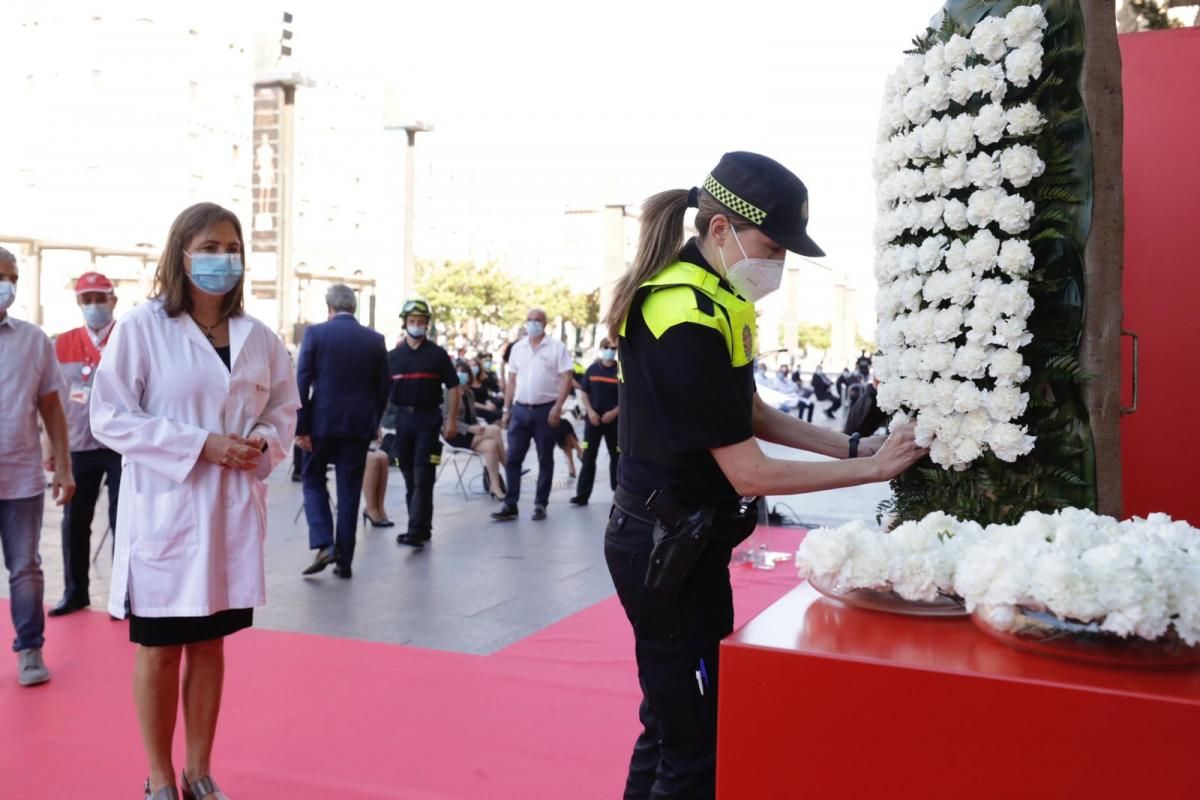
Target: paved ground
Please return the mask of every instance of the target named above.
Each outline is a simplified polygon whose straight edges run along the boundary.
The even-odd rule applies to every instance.
[[[300,486],[289,481],[283,466],[271,478],[267,548],[267,606],[256,611],[257,626],[481,654],[491,653],[612,594],[601,546],[611,495],[607,485],[598,486],[589,506],[581,509],[567,504],[574,487],[560,453],[547,521],[533,522],[531,501],[523,503],[522,520],[495,524],[487,517],[498,505],[481,494],[478,461],[471,464],[467,482],[473,491],[465,501],[448,469],[435,491],[434,543],[419,552],[394,543],[397,528],[360,527],[352,580],[334,578],[331,570],[310,579],[299,575],[311,559],[301,507]],[[770,499],[771,505],[807,524],[834,524],[854,518],[873,518],[875,506],[889,494],[885,483],[849,489]],[[47,605],[55,604],[62,593],[61,514],[48,500],[42,542]],[[92,570],[92,607],[105,608],[111,565],[107,543]],[[392,519],[403,521],[403,481],[398,471],[391,471],[387,507]],[[821,458],[768,445],[765,449],[780,458]],[[598,475],[607,476],[606,454],[601,453]],[[526,476],[526,495],[531,495],[534,475]],[[105,514],[102,501],[97,510],[97,529]],[[48,636],[53,636],[54,620],[49,620]]]

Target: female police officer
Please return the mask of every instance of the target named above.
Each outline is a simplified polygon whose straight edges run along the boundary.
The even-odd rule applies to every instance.
[[[891,479],[925,455],[914,442],[911,427],[898,428],[888,440],[849,438],[773,410],[756,397],[753,373],[756,350],[754,302],[779,286],[786,250],[810,257],[824,254],[806,233],[808,205],[806,186],[782,165],[759,154],[727,153],[699,189],[664,191],[644,204],[639,248],[633,267],[618,281],[607,323],[619,342],[623,373],[620,397],[620,477],[605,540],[606,563],[633,629],[643,698],[639,715],[644,729],[634,745],[625,798],[713,797],[714,787],[719,640],[732,631],[733,613],[728,567],[732,547],[751,533],[757,516],[740,498],[818,491]],[[829,462],[787,461],[766,457],[755,438],[843,459]],[[699,236],[683,243],[684,216],[690,206],[699,208],[694,223]]]

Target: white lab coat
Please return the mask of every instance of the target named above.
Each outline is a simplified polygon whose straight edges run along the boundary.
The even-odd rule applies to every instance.
[[[123,618],[127,590],[133,614],[146,617],[205,616],[230,608],[251,608],[265,603],[263,543],[267,530],[266,478],[290,451],[300,404],[294,370],[285,347],[269,328],[246,314],[229,320],[232,372],[228,371],[210,342],[186,313],[170,319],[154,300],[127,313],[117,324],[95,376],[91,400],[91,421],[94,437],[123,456],[109,612]],[[269,444],[256,473],[225,468],[200,459],[208,433],[263,436]]]

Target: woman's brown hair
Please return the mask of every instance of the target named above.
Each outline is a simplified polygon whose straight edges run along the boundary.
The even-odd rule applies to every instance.
[[[184,267],[184,252],[194,238],[218,223],[227,221],[232,224],[237,234],[244,265],[245,247],[242,228],[236,214],[216,204],[207,202],[193,205],[182,211],[171,225],[166,245],[159,259],[150,298],[161,300],[165,313],[172,318],[184,312],[191,312],[192,304],[189,280]],[[220,310],[222,318],[238,316],[244,312],[244,276],[222,299]]]
[[[688,207],[689,190],[675,189],[655,194],[646,200],[642,208],[638,250],[633,265],[617,282],[611,305],[605,320],[611,341],[617,342],[621,327],[630,311],[639,287],[677,259],[684,242],[684,220]],[[719,203],[706,191],[700,189],[697,193],[698,209],[694,224],[701,241],[705,239],[712,219],[718,215],[725,216],[736,231],[754,227],[752,223]]]

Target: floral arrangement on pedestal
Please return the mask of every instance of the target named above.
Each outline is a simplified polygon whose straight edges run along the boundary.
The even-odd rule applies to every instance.
[[[917,522],[904,522],[887,534],[854,521],[838,528],[812,530],[801,543],[796,558],[799,574],[825,595],[875,609],[913,612],[914,607],[880,602],[879,595],[891,594],[913,604],[936,604],[950,598],[960,601],[981,628],[1012,644],[1062,652],[1067,655],[1124,664],[1200,663],[1200,530],[1162,514],[1122,521],[1071,507],[1053,513],[1029,512],[1015,525],[979,525],[936,512]],[[854,592],[873,592],[866,604]]]
[[[950,0],[938,28],[928,30],[886,84],[875,169],[879,207],[876,234],[880,356],[875,360],[880,406],[901,421],[916,421],[918,442],[931,448],[932,464],[912,470],[893,482],[894,498],[880,509],[912,522],[944,509],[982,523],[1015,523],[1026,510],[1050,511],[1067,506],[1095,507],[1091,434],[1079,387],[1087,377],[1076,358],[1082,327],[1082,254],[1090,224],[1091,148],[1078,82],[1082,58],[1082,20],[1075,0],[989,2]]]

